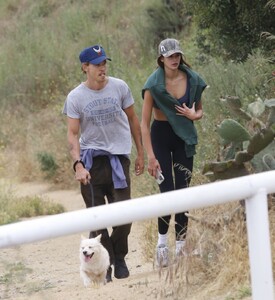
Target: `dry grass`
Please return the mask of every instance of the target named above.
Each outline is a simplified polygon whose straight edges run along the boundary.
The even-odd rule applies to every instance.
[[[174,264],[169,267],[160,271],[161,288],[159,291],[159,299],[182,299],[183,295],[187,300],[233,300],[242,299],[251,296],[251,291],[249,257],[244,202],[240,201],[226,204],[213,206],[202,209],[193,210],[188,213],[189,221],[187,236],[187,251],[190,255],[182,259],[181,263]],[[157,219],[147,221],[144,230],[144,238],[143,249],[144,257],[150,261],[154,261],[157,241]],[[270,231],[272,251],[274,254],[275,248],[275,203],[274,198],[270,194],[269,199],[269,211]],[[169,254],[173,261],[175,247],[174,218],[172,217],[170,223],[169,232]],[[191,185],[198,185],[206,183],[205,179],[199,172],[195,170],[193,175],[194,181]],[[191,255],[194,250],[198,251],[199,255]],[[275,266],[275,257],[273,254],[273,271]],[[191,297],[193,293],[197,294],[195,298]]]
[[[251,295],[250,280],[250,273],[245,216],[244,207],[240,202],[235,202],[224,205],[211,207],[190,212],[189,217],[189,224],[187,238],[187,251],[190,255],[183,258],[180,262],[172,264],[169,268],[164,269],[160,271],[161,288],[159,292],[160,299],[182,299],[181,296],[191,300],[194,293],[196,294],[196,299],[242,299]],[[157,237],[157,225],[155,220],[147,222],[144,231],[144,255],[149,260],[154,260]],[[274,223],[275,221],[274,204],[271,203],[269,212],[270,216],[270,226],[272,246],[274,253]],[[169,231],[169,253],[172,258],[175,248],[173,219],[171,220]],[[198,250],[198,255],[191,255],[195,249]]]

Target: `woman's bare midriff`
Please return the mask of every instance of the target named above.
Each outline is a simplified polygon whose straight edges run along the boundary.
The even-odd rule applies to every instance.
[[[160,121],[167,121],[167,119],[165,115],[164,115],[160,109],[154,108],[153,109],[154,119]]]

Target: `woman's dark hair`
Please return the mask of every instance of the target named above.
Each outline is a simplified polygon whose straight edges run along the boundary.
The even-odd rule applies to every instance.
[[[184,64],[185,65],[189,68],[191,68],[191,65],[184,60],[183,55],[181,55],[180,64]],[[161,56],[162,57],[164,56],[160,55],[157,60],[157,62],[159,66],[159,67],[164,68],[164,64],[161,60]]]

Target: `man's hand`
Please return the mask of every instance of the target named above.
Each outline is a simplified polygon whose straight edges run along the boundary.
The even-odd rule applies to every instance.
[[[135,161],[135,175],[138,176],[142,174],[143,174],[144,170],[144,157],[145,156],[141,155],[137,157]]]
[[[85,185],[89,183],[91,178],[89,171],[88,171],[84,168],[82,164],[80,164],[80,163],[76,165],[75,179],[80,182],[84,184]]]

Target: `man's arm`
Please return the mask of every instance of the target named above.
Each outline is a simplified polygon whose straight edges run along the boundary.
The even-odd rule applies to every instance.
[[[80,127],[80,123],[79,119],[75,119],[68,117],[67,120],[67,136],[69,151],[71,156],[73,160],[73,162],[75,162],[80,159],[80,148],[78,136]],[[84,184],[87,184],[90,179],[90,175],[89,173],[84,167],[81,163],[77,163],[76,165],[75,163],[75,177],[76,179]]]
[[[141,131],[140,124],[137,116],[134,110],[134,105],[132,105],[124,110],[128,118],[131,131],[136,147],[137,151],[137,157],[135,163],[135,171],[136,175],[141,175],[144,171],[144,154],[142,142]]]
[[[73,161],[79,160],[80,158],[80,147],[78,137],[79,130],[80,128],[80,124],[79,119],[75,119],[68,117],[67,120],[67,136],[69,151]]]

